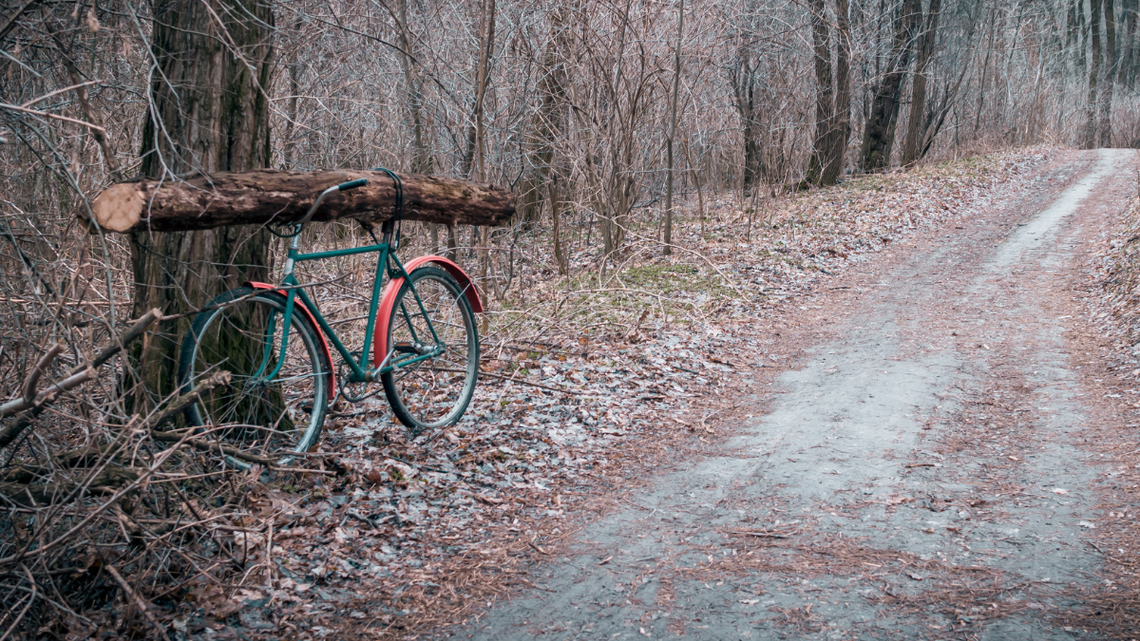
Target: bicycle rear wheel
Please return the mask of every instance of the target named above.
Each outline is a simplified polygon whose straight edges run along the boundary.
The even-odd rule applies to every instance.
[[[229,385],[213,389],[187,408],[186,419],[190,426],[209,428],[209,435],[243,451],[276,461],[280,465],[287,465],[295,454],[308,451],[318,440],[328,404],[331,364],[320,344],[318,331],[295,302],[283,358],[281,354],[286,298],[279,293],[244,287],[221,294],[196,316],[190,331],[184,339],[180,356],[178,380],[181,394],[193,390],[197,380],[219,371],[229,371],[232,377]],[[236,467],[247,468],[249,463],[227,455],[227,461]],[[280,361],[281,368],[269,379]]]
[[[477,381],[479,345],[474,315],[462,288],[447,272],[435,267],[422,267],[414,270],[400,288],[387,315],[389,320],[386,332],[390,371],[381,375],[384,390],[395,415],[414,435],[425,430],[452,425],[460,419],[469,404]]]

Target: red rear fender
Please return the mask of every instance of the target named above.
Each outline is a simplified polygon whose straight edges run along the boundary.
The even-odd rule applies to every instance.
[[[405,271],[409,274],[417,268],[426,264],[432,263],[448,272],[459,284],[463,290],[474,313],[483,313],[484,309],[476,288],[471,278],[454,262],[444,257],[430,255],[415,258],[404,265]]]
[[[444,257],[430,255],[417,257],[404,264],[405,271],[410,275],[416,268],[429,264],[439,267],[449,273],[460,285],[474,313],[483,313],[484,309],[473,281],[456,263]],[[402,277],[390,281],[384,289],[380,303],[375,335],[373,341],[373,364],[378,367],[383,361],[387,353],[387,328],[390,321],[395,300],[404,282]]]

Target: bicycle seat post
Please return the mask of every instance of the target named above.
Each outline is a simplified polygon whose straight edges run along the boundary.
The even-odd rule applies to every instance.
[[[386,244],[391,243],[393,234],[394,224],[395,224],[393,220],[387,220],[382,223],[381,228],[382,236],[381,234],[382,242]]]
[[[300,242],[300,233],[303,228],[304,224],[296,224],[294,227],[294,233],[292,236],[285,264],[283,277],[288,277],[293,273],[295,265],[295,257],[298,253]]]

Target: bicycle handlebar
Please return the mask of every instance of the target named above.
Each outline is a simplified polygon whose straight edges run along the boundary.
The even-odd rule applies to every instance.
[[[294,224],[299,226],[303,226],[308,223],[315,213],[326,196],[335,191],[345,191],[357,188],[366,185],[369,181],[365,178],[361,178],[333,186],[323,191],[317,198],[305,216],[300,220]]]

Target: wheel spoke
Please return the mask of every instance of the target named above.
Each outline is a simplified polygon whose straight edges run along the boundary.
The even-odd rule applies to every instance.
[[[458,284],[447,274],[435,268],[418,268],[397,296],[394,308],[401,311],[391,316],[393,322],[387,330],[390,346],[418,342],[442,349],[441,353],[384,375],[385,389],[397,418],[415,432],[428,428],[451,424],[458,420],[470,399],[475,381],[475,371],[468,366],[477,361],[478,348],[473,317]],[[448,376],[439,371],[441,365],[467,372],[469,376]],[[411,289],[412,285],[419,296],[419,302]]]

